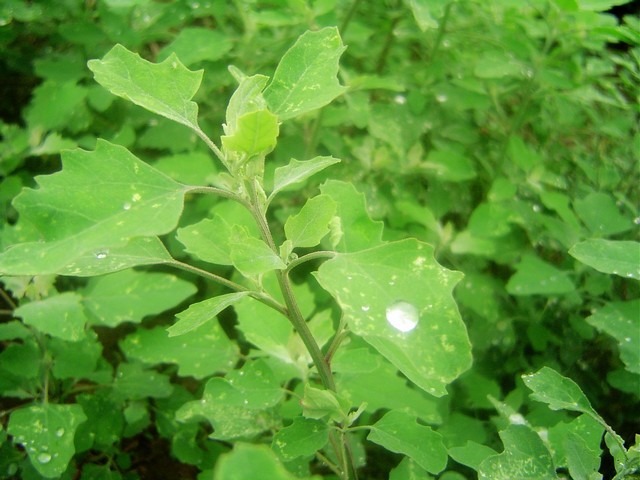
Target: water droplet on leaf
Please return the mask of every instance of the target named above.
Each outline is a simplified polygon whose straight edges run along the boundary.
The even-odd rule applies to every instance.
[[[419,313],[417,308],[410,303],[402,301],[391,304],[386,310],[386,318],[390,325],[402,332],[408,332],[412,330],[417,326],[419,319]]]
[[[123,209],[126,210],[130,210],[131,208],[131,203],[127,202],[125,204],[124,202]]]
[[[40,463],[45,464],[51,461],[52,455],[46,452],[41,452],[37,457],[37,461]]]
[[[58,437],[62,437],[64,435],[65,431],[65,429],[63,428],[58,428],[55,433],[56,436]]]
[[[105,249],[103,250],[99,250],[95,252],[95,258],[101,260],[101,259],[105,259],[108,255],[109,251]]]
[[[438,94],[436,97],[437,102],[441,103],[445,103],[448,99],[447,95],[445,94]]]
[[[370,307],[368,306],[362,306],[361,308],[363,312],[365,312],[369,311]]]

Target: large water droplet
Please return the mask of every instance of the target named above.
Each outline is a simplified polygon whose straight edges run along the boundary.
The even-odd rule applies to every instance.
[[[419,313],[417,308],[413,304],[403,301],[398,301],[389,306],[386,310],[386,318],[390,325],[402,332],[408,332],[413,330],[417,326],[419,319]]]
[[[125,204],[124,202],[123,209],[126,210],[130,210],[131,208],[131,203],[127,202]]]
[[[56,430],[55,435],[58,437],[62,437],[64,435],[65,431],[65,429],[61,427]]]
[[[101,259],[105,259],[108,255],[109,251],[105,249],[101,250],[99,250],[95,252],[95,258],[101,260]]]
[[[37,461],[40,463],[45,464],[51,461],[52,455],[46,452],[41,452],[37,457]]]

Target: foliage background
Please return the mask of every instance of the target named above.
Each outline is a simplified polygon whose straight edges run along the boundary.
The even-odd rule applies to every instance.
[[[370,217],[385,222],[385,239],[414,237],[435,245],[437,261],[466,275],[454,293],[473,345],[474,367],[449,387],[450,395],[437,404],[438,428],[452,449],[470,439],[501,451],[496,401],[522,412],[535,427],[550,427],[571,417],[529,400],[520,375],[548,365],[579,383],[596,410],[630,445],[640,428],[640,381],[638,365],[639,274],[591,269],[568,252],[575,244],[590,239],[637,240],[640,220],[638,102],[639,19],[618,10],[619,18],[604,11],[624,2],[585,0],[467,2],[367,1],[89,1],[31,2],[10,0],[0,5],[1,89],[0,198],[4,223],[0,242],[4,248],[21,239],[11,201],[23,186],[34,186],[33,176],[59,170],[61,150],[78,146],[92,151],[99,137],[121,145],[179,181],[204,185],[219,170],[192,132],[113,96],[95,82],[85,64],[119,43],[155,62],[174,52],[189,69],[205,68],[204,83],[196,95],[202,128],[215,138],[221,134],[227,102],[236,85],[226,66],[233,65],[246,73],[271,75],[283,54],[305,30],[338,25],[347,49],[341,60],[340,80],[349,90],[332,105],[282,126],[277,149],[268,159],[266,177],[290,159],[329,154],[344,161],[320,175],[351,181],[366,197]],[[39,478],[5,434],[10,411],[45,394],[57,402],[78,403],[95,420],[103,410],[115,412],[107,424],[90,433],[103,437],[79,453],[63,479],[81,468],[85,479],[117,468],[125,478],[158,478],[162,469],[184,479],[211,468],[226,445],[208,441],[201,426],[176,427],[173,413],[188,398],[198,398],[209,372],[194,368],[205,356],[179,360],[177,368],[129,350],[132,340],[172,320],[189,303],[223,291],[187,274],[139,281],[131,271],[113,283],[139,285],[136,312],[105,320],[91,303],[105,283],[68,277],[4,277],[6,316],[0,326],[0,398],[3,423],[0,472],[20,472],[23,478]],[[65,291],[80,293],[94,329],[75,358],[68,359],[66,339],[34,324],[26,328],[12,318],[12,309]],[[274,209],[273,223],[282,222],[316,191],[323,178],[300,191],[285,194]],[[366,478],[385,478],[399,459],[370,445]],[[190,225],[214,207],[212,199],[190,199],[180,225]],[[238,333],[234,313],[224,312],[220,325],[244,354],[250,343]],[[121,372],[154,384],[141,392],[112,380]],[[448,470],[473,479],[474,471],[459,460],[450,460]],[[328,306],[327,293],[311,282],[311,303]],[[174,256],[186,258],[182,245],[171,234],[164,239]],[[630,346],[615,322],[634,321]],[[604,454],[601,473],[612,472],[612,459]],[[295,281],[308,282],[310,271],[301,270]]]

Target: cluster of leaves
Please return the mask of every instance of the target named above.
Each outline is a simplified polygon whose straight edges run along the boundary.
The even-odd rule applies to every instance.
[[[0,267],[9,317],[0,326],[0,478],[144,479],[138,442],[162,439],[174,460],[175,477],[224,479],[365,478],[599,479],[603,474],[632,479],[640,471],[640,445],[634,409],[640,407],[640,270],[637,118],[640,46],[638,18],[603,14],[616,0],[559,0],[463,2],[452,0],[247,2],[63,1],[46,10],[37,3],[11,0],[0,6],[0,41],[8,47],[2,61],[23,77],[41,78],[19,120],[0,123],[0,191],[3,204]]]

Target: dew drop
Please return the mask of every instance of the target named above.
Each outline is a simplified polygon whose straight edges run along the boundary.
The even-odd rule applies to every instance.
[[[131,200],[134,202],[140,201],[142,197],[141,196],[139,193],[134,193],[132,196]]]
[[[447,95],[445,94],[438,94],[436,97],[437,102],[441,103],[445,103],[448,99]]]
[[[540,205],[536,204],[535,203],[532,207],[532,208],[535,213],[539,213],[542,209]]]
[[[634,220],[634,224],[639,225],[640,225],[640,215],[638,218],[637,216]]]
[[[361,309],[364,313],[365,312],[369,311],[370,307],[367,305],[364,306],[362,306]]]
[[[125,204],[124,202],[123,209],[126,210],[130,210],[131,208],[131,203],[127,202]]]
[[[389,306],[386,310],[386,318],[391,326],[402,332],[408,332],[413,330],[417,326],[419,319],[419,313],[417,308],[413,305],[407,302],[402,301],[398,301]]]
[[[447,39],[445,39],[442,43],[443,48],[448,49],[446,48],[450,48],[451,44],[451,42]]]
[[[399,105],[404,105],[406,102],[406,97],[403,95],[399,95],[401,94],[394,96],[394,102]]]
[[[52,457],[51,454],[50,454],[46,452],[41,452],[37,457],[37,461],[40,463],[45,464],[51,461]]]
[[[514,425],[525,425],[526,421],[524,417],[519,413],[514,413],[510,415],[509,416],[509,422]]]
[[[64,435],[65,431],[65,429],[61,427],[56,430],[55,435],[58,437],[62,437]]]
[[[105,259],[108,255],[109,251],[105,249],[106,250],[99,250],[95,252],[95,258],[100,260]]]

